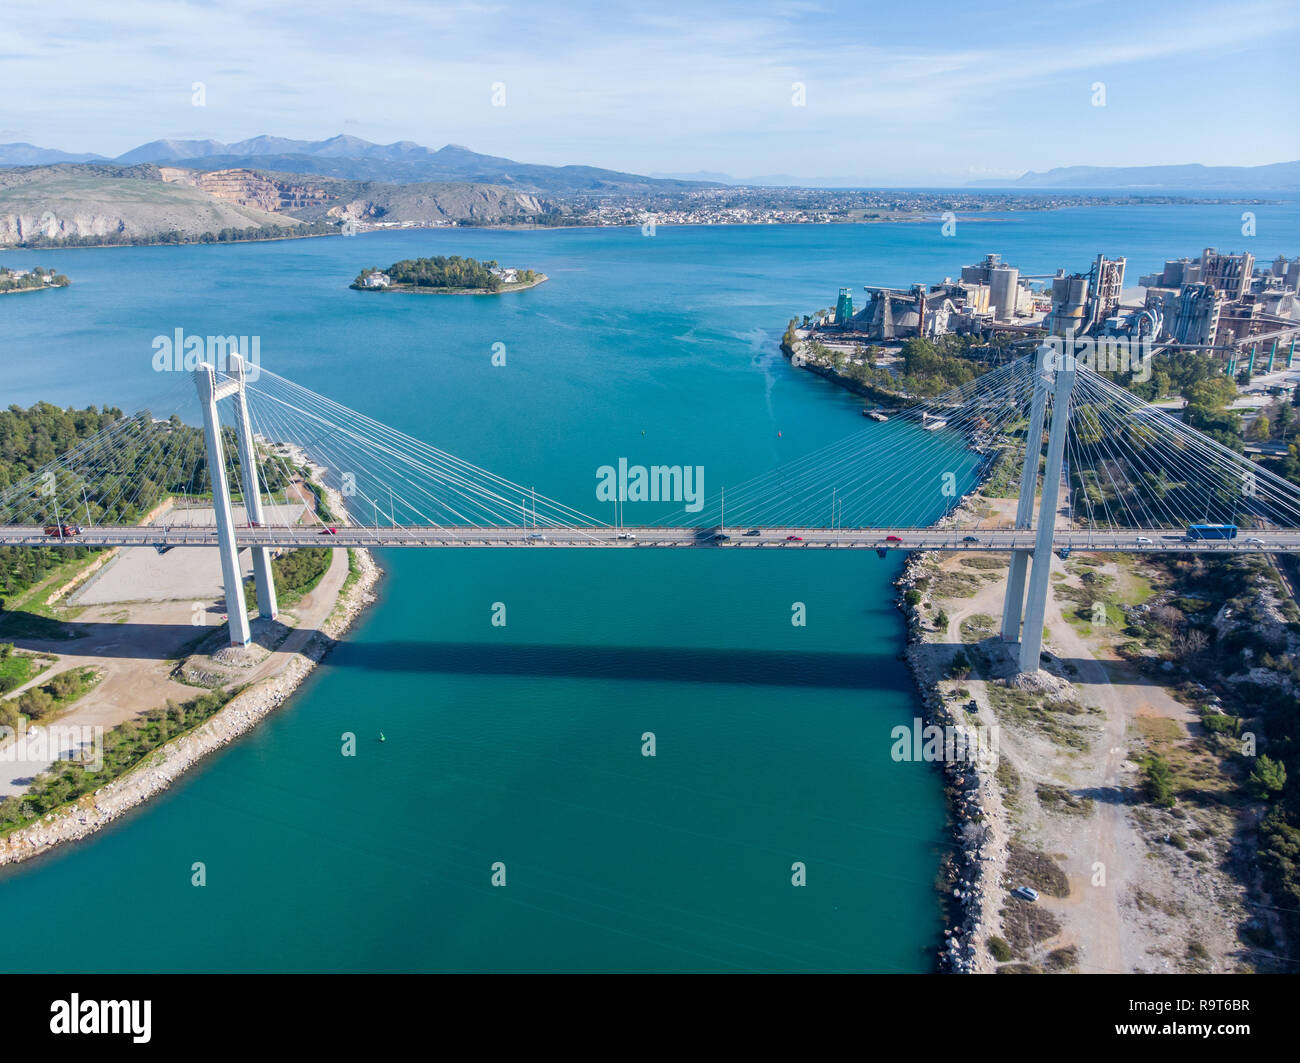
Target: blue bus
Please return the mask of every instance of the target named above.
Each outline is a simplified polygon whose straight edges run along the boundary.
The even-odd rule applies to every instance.
[[[1187,540],[1231,540],[1236,538],[1238,533],[1237,526],[1229,524],[1194,524],[1188,526],[1186,536]]]

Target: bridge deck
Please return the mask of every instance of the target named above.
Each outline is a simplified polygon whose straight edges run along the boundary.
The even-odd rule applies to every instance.
[[[503,527],[393,527],[339,526],[333,535],[316,526],[240,527],[235,533],[239,547],[296,548],[314,546],[389,548],[619,548],[634,549],[700,547],[716,549],[786,549],[799,548],[993,551],[1034,548],[1035,530],[816,528],[727,528],[725,542],[715,539],[718,528],[634,527],[559,528]],[[1161,529],[1129,529],[1121,531],[1086,531],[1060,529],[1053,535],[1053,547],[1087,551],[1226,553],[1239,552],[1300,552],[1300,530],[1270,531],[1242,530],[1235,540],[1187,540],[1182,533]],[[93,526],[72,537],[46,536],[40,526],[0,526],[0,546],[215,547],[218,541],[215,526],[169,526]]]

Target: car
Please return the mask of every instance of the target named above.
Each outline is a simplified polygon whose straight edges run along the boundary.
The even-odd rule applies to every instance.
[[[786,537],[786,542],[801,542],[803,541],[802,537],[795,535],[790,535]]]
[[[896,535],[887,535],[885,542],[902,542],[901,537]]]
[[[971,713],[978,713],[979,707],[977,701],[974,699],[970,699],[964,706],[966,712]]]
[[[526,540],[531,541],[547,542],[548,540],[547,536],[541,533],[531,533],[526,536]]]
[[[972,543],[979,543],[980,541],[979,537],[972,535],[967,535],[963,538],[963,542]]]
[[[1150,544],[1153,542],[1150,538],[1143,536],[1137,536],[1135,541],[1139,544]]]
[[[1264,542],[1265,541],[1257,537],[1248,537],[1245,541],[1251,544],[1263,545]]]
[[[759,528],[754,528],[743,534],[747,537],[753,537],[760,536],[761,532]]]
[[[337,527],[332,526],[321,529],[320,535],[337,535],[338,531]]]
[[[725,542],[730,541],[730,536],[721,532],[717,532],[712,537],[713,542]]]
[[[1037,901],[1039,894],[1034,888],[1027,886],[1020,886],[1015,888],[1011,891],[1013,895],[1027,901]]]
[[[620,540],[636,540],[637,536],[630,532],[620,532],[617,537]]]

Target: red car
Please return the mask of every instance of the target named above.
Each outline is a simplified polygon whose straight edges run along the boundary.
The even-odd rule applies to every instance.
[[[902,541],[901,537],[894,535],[890,535],[886,537],[886,542],[900,542]]]
[[[791,535],[786,537],[786,541],[802,542],[803,538],[795,535]]]
[[[325,535],[337,535],[337,527],[327,527],[323,528],[320,534]]]

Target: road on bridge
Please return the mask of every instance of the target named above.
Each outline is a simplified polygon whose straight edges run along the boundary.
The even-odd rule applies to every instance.
[[[332,531],[317,526],[245,527],[236,529],[238,547],[297,548],[315,546],[386,548],[578,548],[841,549],[985,551],[1034,548],[1035,530],[981,529],[756,528],[741,529],[654,527],[569,527],[339,526]],[[1163,529],[1128,529],[1120,531],[1086,531],[1057,529],[1052,548],[1091,551],[1214,553],[1265,552],[1300,552],[1300,531],[1243,530],[1235,540],[1188,540],[1184,534]],[[0,526],[0,545],[19,546],[155,547],[161,549],[217,546],[217,532],[214,526],[88,526],[75,536],[48,536],[40,526]]]

